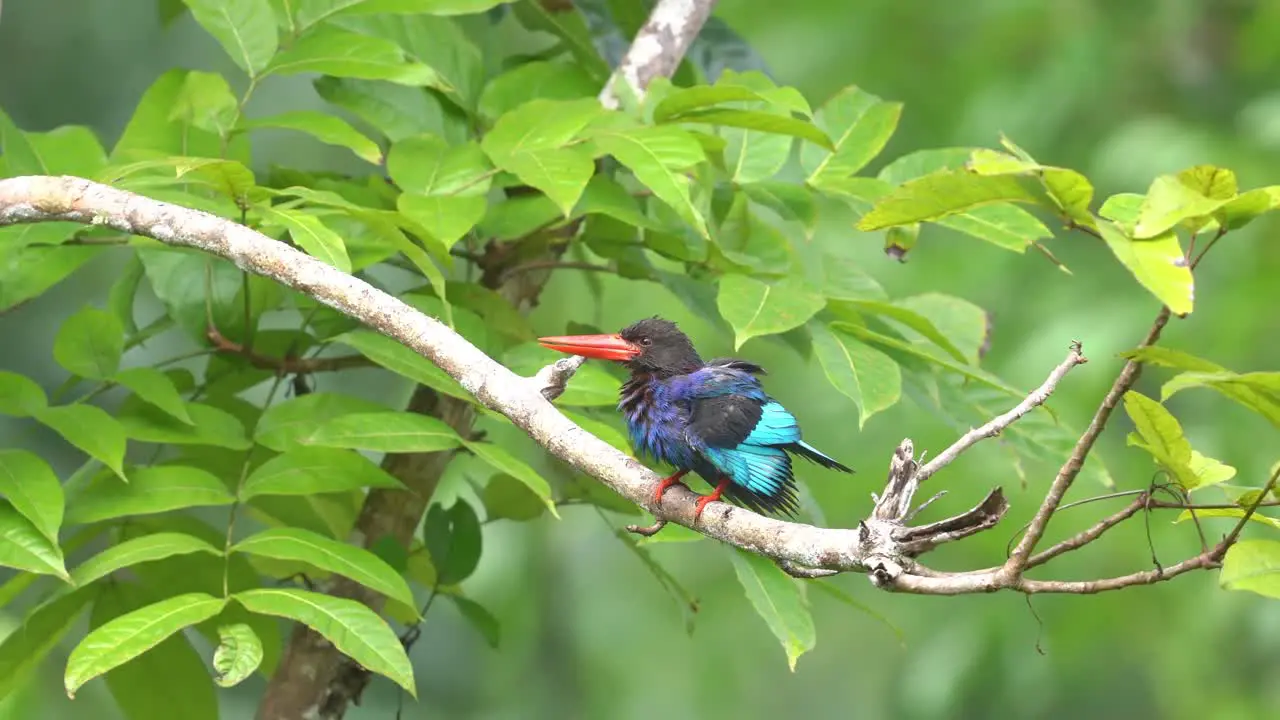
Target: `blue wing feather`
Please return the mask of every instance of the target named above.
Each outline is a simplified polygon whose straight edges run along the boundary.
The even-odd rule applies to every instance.
[[[764,373],[757,365],[735,360],[717,360],[692,373],[635,386],[631,391],[625,391],[621,406],[628,412],[628,424],[636,446],[680,468],[693,470],[713,484],[726,477],[731,481],[724,494],[731,500],[754,510],[794,513],[798,506],[790,453],[796,454],[828,467],[848,471],[845,467],[803,442],[796,417],[765,393],[756,375]]]

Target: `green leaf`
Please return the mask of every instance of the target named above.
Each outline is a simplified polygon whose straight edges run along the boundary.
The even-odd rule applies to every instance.
[[[486,513],[486,520],[506,519],[521,521],[531,520],[540,517],[546,509],[542,500],[523,483],[511,476],[504,473],[498,473],[490,478],[481,494]]]
[[[1223,483],[1235,476],[1237,472],[1236,468],[1204,455],[1193,449],[1189,465],[1196,478],[1196,487],[1188,489],[1199,489]]]
[[[415,59],[434,69],[448,86],[447,95],[450,101],[469,115],[473,111],[485,77],[484,56],[463,24],[444,17],[406,9],[396,14],[366,14],[362,17],[343,17],[334,24],[365,34],[387,39],[402,47],[410,58]],[[380,0],[371,4],[374,9],[396,0]]]
[[[242,622],[218,627],[219,643],[213,656],[213,666],[217,674],[214,680],[218,686],[226,688],[235,686],[252,675],[261,665],[264,655],[262,641],[248,624]]]
[[[405,192],[397,198],[397,208],[406,217],[422,226],[432,237],[448,248],[452,247],[484,217],[488,199],[482,195],[422,195]]]
[[[446,596],[456,605],[460,613],[482,636],[491,648],[496,649],[500,646],[501,636],[500,626],[497,618],[484,607],[472,600],[460,595],[451,593]]]
[[[999,247],[1021,253],[1028,247],[1039,240],[1053,238],[1052,232],[1036,217],[1023,209],[1012,205],[1001,204],[975,207],[965,212],[954,214],[938,220],[937,224],[991,243]]]
[[[1191,271],[1177,237],[1173,232],[1152,240],[1134,240],[1124,235],[1115,224],[1103,221],[1096,224],[1103,239],[1116,257],[1146,289],[1178,315],[1184,315],[1193,311],[1194,285]]]
[[[247,477],[239,494],[242,500],[263,495],[306,495],[339,492],[366,487],[402,488],[401,483],[367,458],[353,451],[314,447],[303,447],[290,450],[262,464]]]
[[[173,597],[122,615],[90,632],[72,651],[67,662],[64,683],[68,696],[72,697],[83,684],[128,662],[187,627],[205,621],[221,612],[227,600],[202,593],[191,593]]]
[[[252,444],[246,436],[244,426],[239,419],[224,410],[200,403],[186,403],[185,408],[192,424],[187,424],[149,403],[131,402],[129,398],[122,405],[117,417],[129,439],[156,444],[193,445],[210,445],[235,450],[247,450]]]
[[[48,464],[35,454],[19,449],[0,449],[0,496],[7,498],[15,510],[30,521],[35,528],[48,540],[56,546],[64,512],[64,495],[61,483]]]
[[[811,233],[817,221],[817,210],[813,194],[804,186],[778,181],[763,181],[744,185],[740,188],[751,200],[770,209],[785,221],[800,222]]]
[[[90,584],[120,569],[175,556],[203,553],[221,556],[222,551],[199,538],[187,534],[172,532],[159,532],[125,540],[104,550],[80,564],[70,574],[71,581],[78,586]]]
[[[35,414],[48,407],[48,400],[42,388],[35,382],[23,375],[6,371],[0,369],[0,413],[16,417],[27,417]]]
[[[221,688],[231,688],[243,682],[258,669],[262,662],[262,642],[250,626],[242,622],[230,625],[221,625],[218,629],[218,650],[214,650],[214,670],[217,674],[213,680]]]
[[[1164,235],[1181,222],[1194,218],[1212,215],[1224,204],[1226,199],[1211,199],[1185,184],[1178,176],[1164,175],[1156,178],[1151,185],[1140,209],[1133,233],[1134,239],[1145,240]]]
[[[1041,204],[1044,198],[1019,177],[1004,175],[980,175],[956,170],[942,170],[905,183],[877,202],[874,208],[859,221],[858,228],[864,231],[879,230],[893,226],[925,221],[936,221],[951,215],[994,203],[1015,202]]]
[[[605,112],[602,106],[593,98],[569,100],[549,100],[539,98],[523,104],[499,117],[492,128],[483,138],[482,148],[499,167],[503,161],[521,153],[562,147],[578,137],[587,126]]]
[[[428,512],[422,531],[424,544],[431,558],[432,565],[437,573],[436,585],[456,585],[471,576],[477,566],[482,553],[482,532],[478,518],[469,504],[459,499],[447,510],[435,503]]]
[[[834,307],[875,315],[900,323],[911,331],[933,343],[960,362],[970,362],[969,358],[938,329],[928,317],[900,304],[878,301],[851,300],[847,301],[835,301]]]
[[[162,155],[190,154],[220,157],[222,140],[213,133],[187,125],[172,118],[172,112],[185,88],[185,80],[191,71],[183,69],[172,69],[160,75],[144,93],[111,153],[111,160],[116,163]],[[238,152],[246,148],[237,148],[234,143],[228,145],[228,151]]]
[[[1226,368],[1211,361],[1190,354],[1186,352],[1161,346],[1148,346],[1120,353],[1121,357],[1145,363],[1182,370],[1209,373],[1226,372]]]
[[[881,152],[896,128],[902,111],[902,104],[885,102],[879,98],[856,87],[851,86],[840,91],[823,105],[815,116],[815,121],[835,142],[835,150],[830,152],[806,145],[801,148],[801,163],[809,175],[806,182],[816,187],[822,185],[828,178],[845,178],[858,172]]]
[[[1112,220],[1122,227],[1127,232],[1131,232],[1133,225],[1137,222],[1145,197],[1141,195],[1132,193],[1119,193],[1108,198],[1099,209],[1099,216]]]
[[[392,568],[368,550],[298,528],[275,528],[262,531],[235,544],[230,551],[280,560],[304,562],[320,569],[346,577],[389,598],[413,607],[414,601],[412,593],[402,577]]]
[[[367,137],[342,118],[333,115],[311,110],[298,110],[246,121],[240,126],[246,130],[265,129],[281,129],[298,131],[306,134],[325,144],[346,148],[352,151],[357,157],[376,165],[382,162],[382,152],[377,143]]]
[[[286,618],[307,626],[333,644],[336,649],[368,670],[388,677],[416,698],[412,667],[403,646],[391,628],[375,613],[359,602],[293,588],[247,590],[235,594],[233,598],[251,612]]]
[[[876,413],[891,407],[900,400],[902,389],[901,369],[895,361],[881,351],[847,334],[815,321],[808,324],[814,351],[825,374],[834,387],[853,401],[859,407],[859,428],[863,427],[868,419]]]
[[[0,157],[4,157],[7,167],[7,174],[13,176],[46,174],[48,169],[27,134],[15,125],[8,115],[0,110]]]
[[[822,256],[822,267],[823,281],[821,287],[823,295],[831,300],[887,300],[887,294],[877,281],[865,272],[860,264],[851,259],[827,253]]]
[[[832,330],[839,330],[861,340],[908,354],[939,366],[959,375],[1000,391],[1011,397],[1021,400],[1026,393],[1015,388],[1002,381],[997,377],[976,367],[959,364],[934,352],[930,348],[901,340],[901,339],[871,330],[862,325],[844,322],[835,322],[831,324]]]
[[[661,126],[619,131],[613,130],[599,132],[591,136],[600,150],[611,155],[634,173],[635,177],[704,237],[709,237],[705,221],[690,198],[690,179],[680,171],[705,160],[704,150],[688,131],[669,126]]]
[[[99,587],[77,589],[62,595],[57,595],[32,609],[23,619],[0,643],[0,701],[7,699],[18,689],[26,686],[30,681],[30,673],[41,665],[52,649],[57,647],[79,618],[88,604],[99,595]]]
[[[1280,373],[1253,373],[1239,374],[1227,372],[1184,372],[1167,381],[1161,391],[1162,402],[1184,389],[1195,387],[1209,387],[1264,417],[1276,427],[1280,428]]]
[[[254,439],[261,445],[280,452],[303,446],[307,438],[330,420],[354,413],[377,413],[387,411],[386,407],[377,403],[352,396],[329,392],[316,392],[295,397],[269,407],[260,417],[256,426]]]
[[[186,76],[170,113],[170,119],[225,137],[229,135],[239,113],[239,102],[224,77],[219,74],[200,71],[190,71]]]
[[[1210,165],[1199,165],[1180,172],[1176,175],[1178,180],[1204,197],[1217,200],[1230,200],[1238,194],[1238,184],[1236,176],[1231,170]]]
[[[717,305],[721,314],[734,330],[736,351],[750,338],[764,335],[779,334],[803,325],[825,305],[824,298],[795,279],[788,279],[771,285],[744,275],[728,274],[721,279],[717,299]]]
[[[131,336],[137,333],[138,329],[134,316],[134,304],[142,280],[145,276],[145,270],[136,254],[131,253],[124,268],[113,283],[109,292],[108,307],[111,313],[115,315],[127,335]]]
[[[192,338],[203,344],[207,342],[208,306],[212,306],[214,323],[225,335],[233,327],[243,325],[243,304],[235,302],[243,286],[241,273],[232,264],[214,259],[200,253],[157,248],[137,250],[137,256],[144,265],[150,286],[169,314]]]
[[[1131,389],[1124,396],[1125,410],[1134,423],[1142,440],[1139,445],[1150,453],[1183,488],[1192,489],[1198,485],[1197,475],[1191,466],[1192,450],[1177,419],[1161,404]]]
[[[62,552],[57,543],[45,537],[37,527],[7,502],[0,501],[0,567],[8,567],[31,573],[56,576],[64,580],[68,579]]]
[[[894,305],[913,311],[927,318],[954,346],[962,351],[965,360],[977,365],[990,336],[990,321],[986,312],[980,307],[964,299],[939,293],[926,293],[895,300]]]
[[[812,618],[795,581],[769,560],[756,554],[734,549],[730,556],[736,574],[752,605],[782,644],[790,669],[794,672],[798,658],[816,645],[816,634]]]
[[[515,153],[501,161],[494,160],[499,166],[517,176],[522,182],[542,192],[555,203],[565,217],[569,216],[582,195],[595,170],[594,160],[590,151],[582,147],[564,147]]]
[[[425,385],[445,394],[470,402],[475,401],[473,396],[435,364],[391,338],[369,330],[357,330],[335,337],[332,342],[348,345],[379,365],[406,378]]]
[[[745,85],[719,82],[715,86],[699,85],[685,88],[675,87],[654,107],[652,116],[655,123],[664,123],[670,121],[684,113],[703,109],[731,102],[769,102],[762,93]]]
[[[1216,218],[1222,227],[1228,230],[1235,230],[1243,227],[1259,217],[1280,207],[1280,186],[1269,186],[1248,191],[1225,203],[1216,214]]]
[[[530,466],[500,446],[491,443],[481,442],[465,441],[466,447],[480,459],[499,472],[505,473],[525,484],[547,507],[553,516],[560,518],[551,495],[551,489],[547,481]]]
[[[260,204],[257,209],[263,216],[265,222],[268,227],[274,226],[288,230],[291,238],[303,251],[327,264],[347,273],[351,272],[351,263],[344,241],[340,235],[325,225],[319,217],[301,211],[277,208]]]
[[[397,208],[404,214],[420,225],[447,248],[451,247],[484,217],[493,170],[479,144],[472,142],[451,147],[440,137],[424,134],[403,139],[392,145],[387,158],[388,173],[404,192],[397,200]]]
[[[277,29],[274,15],[268,0],[184,0],[197,22],[218,41],[234,62],[250,76],[259,76],[271,61],[278,48]]]
[[[597,89],[610,77],[610,67],[599,55],[593,41],[593,34],[587,23],[585,15],[575,6],[557,6],[545,7],[541,2],[518,2],[512,8],[514,14],[521,24],[530,29],[550,33],[558,37],[565,48],[572,54],[577,64],[591,76]]]
[[[392,84],[386,82],[324,76],[314,80],[313,85],[317,92],[325,101],[352,113],[394,142],[424,132],[440,133],[461,141],[465,133],[459,120],[449,113],[443,100],[418,88]]]
[[[149,367],[136,367],[119,371],[110,377],[111,381],[129,389],[140,399],[189,425],[194,424],[187,406],[172,379],[164,373]]]
[[[1207,508],[1195,510],[1194,520],[1198,521],[1208,518],[1227,518],[1242,519],[1247,511],[1244,507],[1238,508]],[[1280,530],[1280,519],[1269,516],[1258,511],[1249,516],[1249,521],[1263,525],[1273,529]],[[1183,510],[1173,522],[1180,523],[1193,519],[1192,510]],[[1240,503],[1242,499],[1237,499],[1236,503]],[[1251,493],[1256,497],[1256,490]]]
[[[23,302],[38,296],[68,277],[82,265],[99,254],[104,248],[100,246],[72,246],[42,247],[25,247],[8,253],[0,264],[0,312],[8,310]]]
[[[392,41],[357,33],[326,25],[301,37],[292,47],[278,54],[266,69],[264,74],[287,75],[314,73],[345,78],[380,80],[413,87],[428,87],[447,92],[450,88],[434,69],[421,63],[407,59],[403,50]]]
[[[34,414],[36,420],[54,430],[69,443],[105,465],[124,480],[123,462],[127,444],[125,429],[118,420],[96,406],[80,404],[59,406],[50,406]]]
[[[69,505],[66,522],[70,524],[85,524],[122,517],[161,513],[182,508],[230,505],[235,499],[219,478],[203,469],[174,465],[161,465],[133,469],[129,483],[122,483],[102,475],[94,482],[73,498]]]
[[[56,336],[53,349],[54,357],[60,365],[74,375],[90,379],[104,379],[116,372],[123,352],[124,331],[118,319],[113,314],[86,305],[66,320]]]
[[[485,87],[479,99],[478,108],[482,115],[494,119],[534,99],[556,100],[568,100],[594,97],[599,90],[598,84],[583,68],[573,63],[535,61],[521,64],[491,79]]]
[[[201,657],[182,633],[177,632],[106,674],[105,681],[117,705],[130,720],[165,720],[172,717],[176,707],[182,707],[182,717],[194,720],[218,720],[218,704],[213,683]],[[133,583],[116,583],[106,587],[95,603],[89,618],[89,630],[93,631],[114,619],[148,606],[168,595],[151,588]]]
[[[698,123],[757,131],[768,134],[790,136],[807,140],[823,149],[834,150],[835,146],[829,136],[818,127],[810,122],[792,117],[767,112],[727,109],[709,109],[683,113],[675,119],[682,123]]]
[[[370,413],[345,414],[331,419],[301,439],[304,444],[327,447],[357,449],[396,453],[433,452],[459,447],[461,439],[451,427],[440,419],[410,412],[383,411]]]
[[[1280,541],[1268,540],[1245,540],[1235,544],[1227,551],[1219,579],[1220,585],[1226,589],[1250,591],[1267,597],[1280,599]]]

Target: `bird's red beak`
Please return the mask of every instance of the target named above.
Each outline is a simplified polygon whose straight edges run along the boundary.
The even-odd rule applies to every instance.
[[[539,338],[538,342],[546,348],[564,353],[598,359],[621,361],[627,361],[639,355],[641,351],[639,347],[617,335],[602,334],[597,335],[557,336]]]

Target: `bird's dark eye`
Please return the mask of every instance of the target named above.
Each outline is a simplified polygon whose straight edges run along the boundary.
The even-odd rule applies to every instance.
[[[650,346],[652,343],[652,339],[648,337],[642,337],[639,341],[642,346]]]

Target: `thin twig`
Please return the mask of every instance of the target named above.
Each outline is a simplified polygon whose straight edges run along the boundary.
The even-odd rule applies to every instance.
[[[1042,385],[1026,397],[1012,409],[981,426],[967,432],[931,461],[920,467],[916,474],[917,482],[922,483],[935,473],[955,460],[965,451],[982,440],[995,437],[1012,424],[1035,408],[1045,403],[1067,373],[1075,367],[1088,361],[1081,352],[1080,342],[1073,341],[1066,357],[1049,375]]]
[[[500,278],[500,282],[504,282],[521,273],[542,270],[569,269],[600,272],[616,272],[612,267],[588,262],[549,260],[539,260],[517,265],[505,271]]]
[[[1279,463],[1267,482],[1263,487],[1257,498],[1247,509],[1228,535],[1218,547],[1220,555],[1224,555],[1229,547],[1236,542],[1244,527],[1256,512],[1266,497],[1276,487],[1277,481],[1280,476],[1280,465]]]
[[[321,358],[307,358],[291,356],[280,358],[260,354],[228,339],[215,327],[210,327],[205,333],[218,352],[243,356],[254,368],[289,374],[307,374],[337,371],[346,369],[373,366],[372,362],[362,355],[351,355]]]
[[[1149,506],[1149,497],[1145,491],[1139,497],[1119,511],[1101,520],[1091,527],[1032,556],[1026,563],[1025,570],[1040,566],[1061,555],[1084,546],[1096,540],[1106,532]]]

